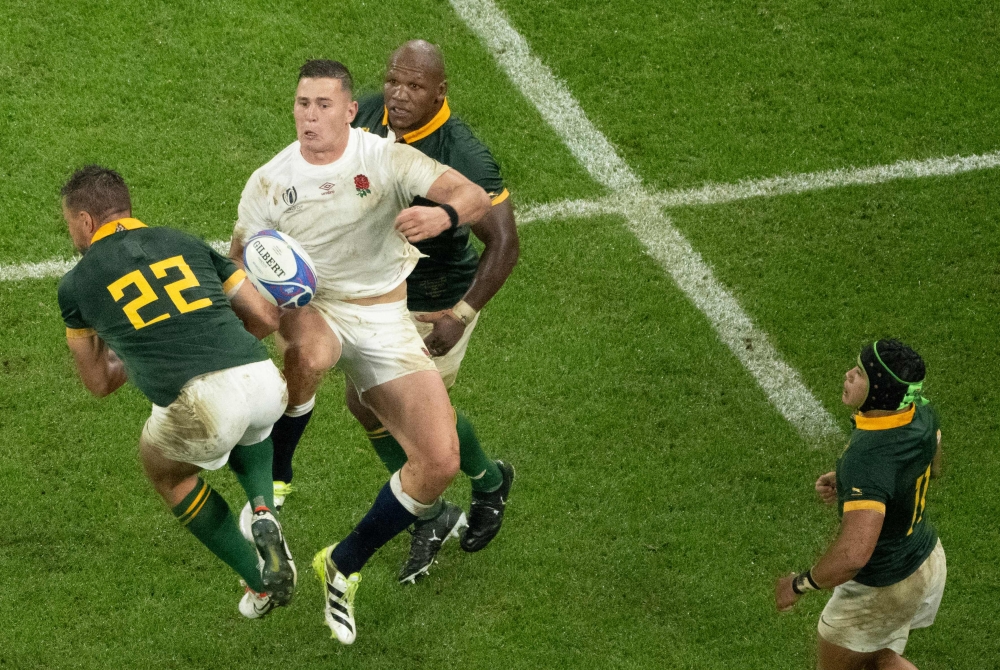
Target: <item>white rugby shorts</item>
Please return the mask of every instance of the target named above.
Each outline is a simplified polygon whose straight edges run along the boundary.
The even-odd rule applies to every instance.
[[[142,440],[168,459],[192,464],[208,470],[217,470],[227,463],[230,451],[236,446],[256,444],[269,437],[273,424],[285,410],[288,395],[284,378],[270,359],[200,375],[188,381],[175,401],[165,408],[153,404],[152,412],[143,429]]]
[[[942,599],[947,573],[946,559],[942,544],[939,539],[934,550],[915,572],[904,580],[885,587],[870,587],[851,580],[836,587],[819,620],[818,631],[820,636],[829,643],[861,653],[869,653],[889,648],[899,654],[903,654],[910,630],[930,626],[934,621]]]
[[[346,374],[360,394],[374,387],[416,372],[436,369],[428,351],[409,316],[406,300],[365,306],[334,300],[315,301],[311,303],[324,318],[342,345],[342,353],[336,365]]]
[[[466,327],[463,335],[453,348],[443,356],[433,357],[432,360],[440,373],[446,389],[450,389],[455,383],[462,362],[466,353],[472,333],[478,323],[479,313],[473,319]],[[420,337],[425,338],[433,329],[433,324],[416,321],[415,316],[430,314],[427,312],[411,312],[410,315]]]

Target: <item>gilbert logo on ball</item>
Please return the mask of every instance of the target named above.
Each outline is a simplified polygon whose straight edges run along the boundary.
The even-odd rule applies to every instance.
[[[292,238],[286,234],[275,230],[264,230],[250,238],[244,248],[243,259],[247,275],[260,293],[272,303],[285,308],[297,308],[308,304],[315,294],[317,283],[315,266],[306,251]]]

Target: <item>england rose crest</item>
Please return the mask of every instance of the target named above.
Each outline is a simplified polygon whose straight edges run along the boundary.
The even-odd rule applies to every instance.
[[[354,177],[354,183],[358,197],[365,197],[371,193],[369,179],[364,174],[359,174]]]

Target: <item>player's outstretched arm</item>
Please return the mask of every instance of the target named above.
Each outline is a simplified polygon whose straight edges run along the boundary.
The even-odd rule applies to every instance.
[[[821,589],[830,589],[852,579],[869,561],[877,543],[884,521],[884,513],[873,509],[860,509],[844,512],[840,533],[834,542],[809,572],[815,585]],[[775,585],[775,598],[778,611],[790,610],[800,596],[792,590],[793,575],[778,579]]]
[[[243,323],[246,330],[259,339],[263,339],[278,329],[281,313],[281,309],[267,301],[257,290],[249,280],[244,279],[235,291],[229,296],[233,310]]]
[[[85,386],[89,392],[98,397],[104,397],[112,393],[123,385],[127,380],[127,375],[123,363],[98,335],[92,335],[88,337],[74,337],[66,340],[73,356],[79,374]]]
[[[469,180],[456,170],[448,169],[435,180],[426,194],[427,199],[450,206],[456,212],[458,225],[463,225],[479,221],[489,210],[491,206],[490,198],[482,188]],[[453,226],[450,214],[442,207],[415,206],[403,210],[397,217],[395,226],[411,243],[434,237]]]

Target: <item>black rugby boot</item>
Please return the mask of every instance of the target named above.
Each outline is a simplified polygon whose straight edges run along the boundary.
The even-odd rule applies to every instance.
[[[445,541],[451,537],[460,537],[460,532],[467,524],[466,515],[457,505],[444,501],[441,511],[436,517],[426,520],[417,520],[413,525],[411,544],[409,557],[400,570],[397,580],[402,584],[415,584],[417,580],[426,575]]]
[[[496,463],[502,474],[502,483],[496,491],[490,492],[472,492],[468,527],[460,542],[462,549],[468,552],[475,552],[484,549],[499,532],[502,524],[507,501],[514,477],[514,470],[513,465],[498,459]]]

